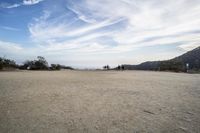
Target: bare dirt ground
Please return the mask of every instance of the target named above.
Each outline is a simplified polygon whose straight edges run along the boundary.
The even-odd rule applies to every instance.
[[[142,132],[157,133],[179,132],[196,133],[200,133],[200,74],[169,73],[165,72],[126,71],[51,71],[21,71],[19,72],[0,72],[0,133],[87,133],[138,133]]]

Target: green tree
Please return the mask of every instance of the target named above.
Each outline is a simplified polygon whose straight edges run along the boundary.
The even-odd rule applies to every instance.
[[[3,68],[3,60],[0,56],[0,70],[4,69]]]
[[[44,57],[40,56],[37,57],[38,60],[35,60],[34,65],[35,63],[35,69],[40,70],[44,70],[48,69],[48,63]]]
[[[57,64],[51,64],[51,69],[54,70],[60,70],[61,69],[61,65]]]
[[[0,69],[7,68],[11,67],[9,68],[13,67],[11,68],[16,68],[17,66],[14,60],[12,60],[4,58],[0,58]]]
[[[37,60],[32,60],[34,61],[28,60],[24,62],[24,64],[19,68],[23,69],[38,70],[47,70],[48,68],[48,63],[44,57],[40,56],[39,57],[38,55]]]

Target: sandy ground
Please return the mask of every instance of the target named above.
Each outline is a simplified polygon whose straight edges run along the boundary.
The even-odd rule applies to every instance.
[[[138,133],[142,132],[157,133],[185,132],[190,133],[200,133],[200,74],[191,74],[160,72],[128,71],[119,72],[115,71],[54,71],[50,72],[46,71],[23,71],[21,72],[0,72],[0,133],[87,133]]]

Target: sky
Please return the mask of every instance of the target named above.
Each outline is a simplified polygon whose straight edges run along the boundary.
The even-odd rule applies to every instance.
[[[0,56],[14,59],[18,64],[22,63],[26,60],[30,60],[34,59],[38,56],[44,56],[49,63],[58,63],[71,66],[78,68],[100,68],[105,65],[115,66],[119,64],[137,64],[145,61],[162,60],[169,59],[182,54],[196,47],[200,46],[200,0],[0,0]]]

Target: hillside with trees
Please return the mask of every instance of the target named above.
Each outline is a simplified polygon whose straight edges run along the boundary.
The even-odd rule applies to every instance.
[[[121,65],[123,66],[125,70],[146,70],[163,71],[170,71],[181,72],[185,72],[189,70],[190,71],[200,71],[200,47],[198,47],[182,55],[169,60],[159,61],[150,61],[142,63],[138,65]],[[119,66],[116,68],[115,69],[119,68]]]

